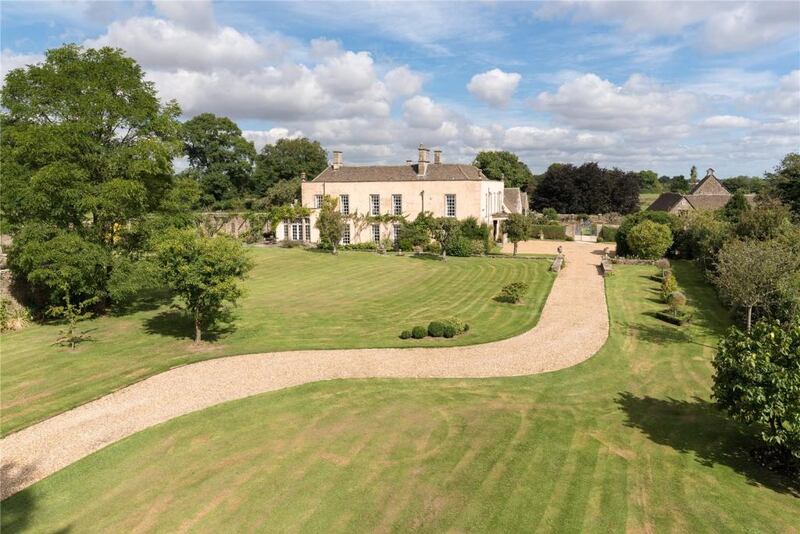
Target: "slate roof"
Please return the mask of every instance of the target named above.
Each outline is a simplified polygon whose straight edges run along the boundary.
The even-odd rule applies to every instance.
[[[724,207],[730,199],[732,195],[712,194],[690,194],[685,196],[685,197],[695,210],[700,211],[716,210]]]
[[[666,192],[659,195],[656,199],[647,209],[650,211],[669,211],[684,197],[681,194],[672,192]]]
[[[517,187],[513,188],[504,188],[504,204],[510,213],[523,213],[526,211],[528,200],[527,194],[522,192],[520,188]]]
[[[434,164],[428,163],[425,176],[418,176],[418,165],[352,166],[341,166],[336,170],[329,166],[311,181],[313,182],[387,182],[410,181],[483,181],[488,179],[477,167],[465,164]]]

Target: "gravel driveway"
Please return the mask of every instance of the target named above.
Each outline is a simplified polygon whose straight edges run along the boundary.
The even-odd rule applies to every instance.
[[[297,351],[233,356],[191,364],[162,373],[24,429],[0,440],[2,455],[2,484],[0,495],[3,499],[85,456],[134,433],[170,419],[223,402],[315,381],[342,378],[429,378],[494,377],[528,375],[561,369],[584,361],[596,352],[606,340],[609,326],[603,280],[597,269],[604,246],[592,243],[532,241],[520,244],[519,252],[553,254],[560,243],[564,248],[567,264],[554,283],[536,327],[518,336],[500,341],[466,347]]]

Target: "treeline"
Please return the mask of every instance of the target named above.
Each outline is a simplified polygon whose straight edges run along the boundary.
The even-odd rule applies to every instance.
[[[567,164],[552,164],[540,178],[533,192],[531,206],[535,211],[542,211],[547,208],[555,209],[559,213],[609,213],[613,212],[626,214],[638,211],[640,187],[638,174],[617,169],[602,169],[597,163],[591,162],[578,166]]]

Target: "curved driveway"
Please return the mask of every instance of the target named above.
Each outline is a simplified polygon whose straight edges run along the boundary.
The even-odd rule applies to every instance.
[[[495,377],[527,375],[561,369],[581,362],[593,355],[605,342],[609,328],[603,280],[596,270],[604,244],[563,242],[568,265],[556,279],[536,327],[518,336],[501,341],[463,347],[392,349],[324,350],[266,353],[219,358],[172,369],[31,426],[0,440],[3,479],[0,494],[3,499],[66,466],[108,445],[139,431],[179,416],[227,401],[315,381],[344,378],[432,378]],[[520,243],[520,251],[553,254],[559,243],[548,241]]]

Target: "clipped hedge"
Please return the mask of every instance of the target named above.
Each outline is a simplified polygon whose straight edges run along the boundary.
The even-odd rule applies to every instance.
[[[679,326],[681,326],[689,322],[691,318],[691,314],[685,313],[674,314],[668,311],[660,311],[655,313],[655,316],[659,319],[672,324]]]
[[[565,240],[567,236],[565,227],[559,224],[544,225],[540,225],[532,225],[531,230],[531,235],[533,239],[538,239],[540,234],[546,239],[557,240]]]
[[[411,333],[413,338],[416,339],[422,339],[426,337],[427,333],[427,329],[423,326],[416,326],[412,329]]]
[[[442,337],[444,334],[445,324],[441,322],[437,321],[432,321],[428,326],[427,332],[429,336],[434,337]]]
[[[412,337],[412,332],[409,330],[405,330],[403,331],[402,331],[399,337],[401,338],[399,339],[408,339]]]
[[[598,236],[599,239],[602,239],[603,242],[611,242],[616,241],[617,228],[604,225],[602,226]]]

